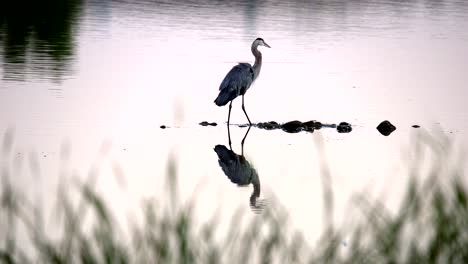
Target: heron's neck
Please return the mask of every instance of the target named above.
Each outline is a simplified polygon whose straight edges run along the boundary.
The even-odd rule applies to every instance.
[[[253,191],[250,197],[250,202],[251,206],[256,206],[256,202],[258,198],[260,195],[260,184],[259,182],[257,183],[253,183],[254,190]]]
[[[262,56],[261,52],[256,48],[259,46],[255,45],[252,45],[251,50],[255,58],[255,62],[253,66],[254,74],[254,78],[257,78],[260,72],[260,71],[262,64]]]

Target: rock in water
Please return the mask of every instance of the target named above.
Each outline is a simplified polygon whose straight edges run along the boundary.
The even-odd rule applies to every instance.
[[[315,128],[320,129],[316,127],[318,127],[317,123],[320,123],[315,121],[316,120],[312,120],[310,121],[305,122],[302,124],[305,130],[309,132],[313,132]],[[321,123],[320,126],[321,128]]]
[[[387,120],[385,120],[378,125],[376,129],[383,135],[386,136],[390,135],[392,132],[396,130],[396,127]]]
[[[314,123],[314,128],[317,129],[321,129],[322,127],[322,123],[317,121]]]
[[[295,120],[296,121],[292,121],[282,124],[281,127],[285,132],[292,133],[297,133],[303,130],[303,123],[299,121]]]
[[[341,122],[337,127],[338,134],[339,133],[348,133],[352,131],[352,128],[350,124],[346,122]]]
[[[217,126],[217,123],[213,122],[212,123],[205,121],[201,122],[200,121],[199,125],[204,126]]]
[[[280,126],[277,122],[273,121],[269,121],[271,122],[262,122],[257,124],[257,127],[262,129],[271,130],[280,128]]]

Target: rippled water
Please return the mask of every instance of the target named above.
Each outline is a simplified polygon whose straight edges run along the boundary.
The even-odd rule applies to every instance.
[[[331,170],[338,221],[351,193],[365,189],[384,191],[397,197],[406,179],[407,154],[403,150],[409,146],[415,123],[428,131],[438,127],[463,146],[467,146],[468,116],[466,105],[468,78],[468,2],[464,1],[213,1],[73,1],[61,6],[0,4],[0,134],[13,136],[13,151],[2,155],[2,166],[15,169],[16,183],[38,196],[53,190],[58,177],[85,176],[100,168],[99,188],[123,211],[133,210],[138,199],[164,190],[164,178],[169,153],[177,158],[181,195],[186,198],[197,192],[201,219],[220,206],[227,213],[240,206],[248,206],[251,188],[236,188],[219,167],[214,146],[228,144],[226,121],[228,108],[218,108],[213,102],[222,79],[234,64],[240,61],[253,62],[249,44],[257,37],[263,37],[273,48],[263,50],[262,74],[245,97],[246,109],[253,122],[302,120],[317,120],[327,123],[350,122],[353,128],[352,133],[340,134],[333,129],[324,129],[309,133],[288,134],[280,130],[269,131],[253,128],[246,139],[244,153],[258,173],[262,188],[262,199],[271,200],[274,194],[288,210],[295,225],[313,235],[320,232],[322,197],[320,160],[326,160]],[[233,126],[231,130],[234,151],[239,154],[246,129]],[[382,120],[390,120],[398,129],[385,138],[374,129]],[[231,117],[233,123],[246,123],[240,100],[235,100]],[[217,122],[217,127],[202,127],[197,124],[202,121]],[[317,151],[317,145],[322,139],[325,152]]]

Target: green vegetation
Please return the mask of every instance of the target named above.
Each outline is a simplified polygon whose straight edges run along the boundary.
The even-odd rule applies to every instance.
[[[128,235],[124,235],[123,228],[118,226],[106,203],[93,187],[94,179],[73,185],[69,191],[63,183],[57,195],[60,203],[56,213],[60,226],[53,226],[61,232],[53,235],[45,229],[41,212],[22,197],[21,193],[10,181],[8,175],[4,173],[1,187],[0,242],[0,260],[6,263],[468,263],[468,192],[461,168],[456,166],[463,164],[451,155],[455,150],[455,145],[444,137],[438,139],[422,134],[416,144],[408,184],[399,209],[395,212],[390,212],[378,201],[369,201],[364,194],[355,196],[356,216],[360,211],[363,216],[356,223],[344,229],[330,224],[317,245],[313,247],[307,244],[299,232],[292,232],[287,225],[287,216],[279,204],[272,201],[259,217],[254,217],[251,223],[245,223],[243,215],[250,212],[235,211],[228,233],[219,235],[217,217],[198,228],[194,224],[192,204],[181,204],[177,199],[177,173],[175,160],[169,158],[167,178],[170,206],[161,207],[155,199],[146,200],[141,211],[143,221],[132,225]],[[324,205],[330,212],[332,207],[331,188],[324,180]],[[31,246],[19,241],[17,234],[21,228],[25,229]],[[72,190],[78,190],[79,199],[71,199]],[[425,174],[423,164],[431,165]],[[346,235],[347,239],[346,245],[342,244]]]

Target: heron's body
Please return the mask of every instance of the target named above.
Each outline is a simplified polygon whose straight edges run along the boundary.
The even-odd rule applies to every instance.
[[[233,100],[240,95],[244,95],[251,85],[255,79],[255,74],[252,66],[248,63],[239,63],[238,65],[234,66],[226,76],[222,82],[219,88],[220,92],[214,103],[219,106],[223,106]]]
[[[242,108],[250,124],[251,123],[247,114],[245,110],[243,97],[258,76],[259,76],[262,64],[262,54],[257,50],[258,46],[262,46],[271,47],[265,43],[263,39],[258,38],[252,43],[251,50],[255,58],[255,62],[253,66],[248,63],[240,63],[232,68],[225,77],[222,82],[219,89],[220,91],[218,97],[214,100],[215,104],[219,106],[223,106],[230,102],[229,108],[228,121],[229,126],[230,114],[232,105],[232,101],[239,96],[242,96],[243,101],[242,104]]]

